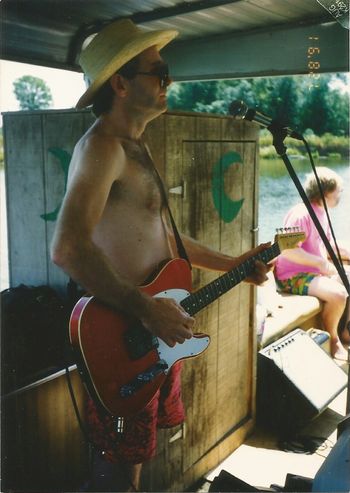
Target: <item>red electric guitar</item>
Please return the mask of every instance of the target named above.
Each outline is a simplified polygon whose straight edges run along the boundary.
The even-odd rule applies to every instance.
[[[167,373],[175,362],[197,356],[207,348],[210,342],[209,335],[197,334],[183,343],[170,347],[143,327],[139,321],[125,316],[93,297],[82,297],[75,306],[71,315],[69,328],[71,343],[77,357],[77,365],[92,398],[113,416],[126,417],[135,414],[147,405],[165,380]],[[152,296],[173,298],[192,316],[245,279],[253,270],[255,261],[259,260],[267,263],[279,255],[283,249],[293,248],[306,237],[302,232],[289,232],[276,235],[274,244],[259,254],[248,259],[238,266],[195,292],[191,295],[191,272],[186,261],[178,258],[169,261],[149,284],[139,287],[142,291]]]

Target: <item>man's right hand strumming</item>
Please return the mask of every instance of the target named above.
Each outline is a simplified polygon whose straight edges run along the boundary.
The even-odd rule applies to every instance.
[[[192,329],[196,320],[188,314],[175,300],[168,298],[154,298],[150,297],[146,306],[144,315],[140,317],[143,325],[146,328],[155,335],[160,338],[171,347],[175,346],[176,343],[183,343],[186,339],[190,339],[193,335]]]

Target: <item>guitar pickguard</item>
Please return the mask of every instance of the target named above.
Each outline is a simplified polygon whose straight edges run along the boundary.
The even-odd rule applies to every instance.
[[[196,334],[190,339],[186,339],[182,344],[178,343],[173,347],[169,347],[162,339],[158,338],[158,346],[157,350],[160,360],[166,361],[168,368],[163,370],[165,374],[169,371],[172,365],[176,362],[180,360],[196,356],[206,350],[210,342],[210,338],[208,336],[200,334]],[[156,294],[154,297],[163,298],[172,298],[178,303],[190,296],[189,292],[183,289],[170,289]]]

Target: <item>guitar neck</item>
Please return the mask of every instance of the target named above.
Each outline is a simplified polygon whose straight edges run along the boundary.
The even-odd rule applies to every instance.
[[[276,241],[272,246],[256,255],[251,257],[236,267],[221,276],[181,301],[181,306],[192,316],[237,285],[253,273],[255,265],[255,261],[258,260],[266,264],[281,253],[278,243]]]

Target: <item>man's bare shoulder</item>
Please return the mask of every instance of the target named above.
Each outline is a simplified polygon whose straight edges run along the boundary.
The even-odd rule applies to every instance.
[[[83,158],[92,158],[98,161],[112,160],[117,157],[123,157],[125,154],[122,143],[122,139],[118,137],[98,132],[88,131],[81,138],[77,143],[74,150],[85,157]]]
[[[71,167],[71,172],[86,173],[112,173],[117,177],[124,169],[126,162],[126,155],[120,138],[114,136],[108,135],[94,131],[87,131],[80,139],[75,146],[72,158]]]

